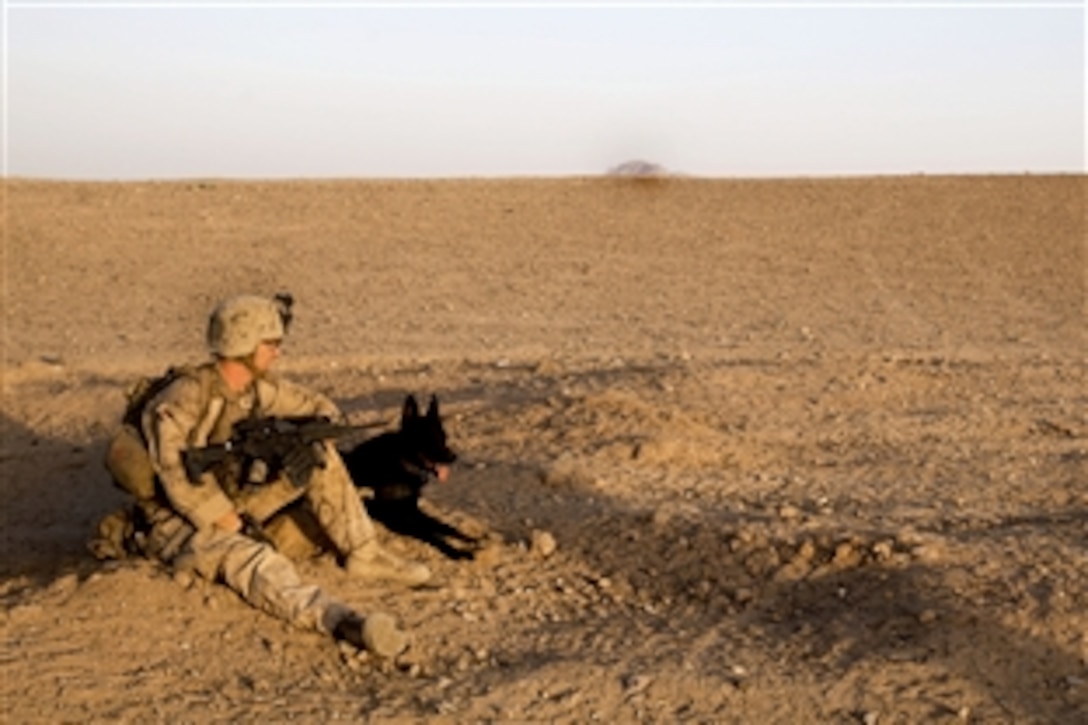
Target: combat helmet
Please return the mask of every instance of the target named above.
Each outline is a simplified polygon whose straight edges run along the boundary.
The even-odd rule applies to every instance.
[[[262,341],[279,340],[284,337],[292,317],[293,297],[287,293],[280,293],[271,298],[253,295],[241,295],[225,300],[218,305],[210,316],[207,331],[207,342],[210,352],[221,358],[242,358],[254,353]]]

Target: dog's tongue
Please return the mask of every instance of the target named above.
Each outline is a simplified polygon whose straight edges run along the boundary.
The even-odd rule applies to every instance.
[[[449,477],[449,465],[437,464],[435,467],[435,474],[438,482],[445,483]]]

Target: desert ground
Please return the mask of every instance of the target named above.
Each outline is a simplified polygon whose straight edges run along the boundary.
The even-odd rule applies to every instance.
[[[3,189],[3,440],[0,455],[0,720],[7,722],[324,722],[1059,723],[1088,723],[1088,386],[1086,382],[1086,177],[1077,176],[918,177],[728,180],[659,177],[480,180],[82,183],[6,180]],[[389,549],[429,564],[435,583],[416,589],[352,582],[328,556],[299,563],[303,576],[363,610],[394,614],[412,635],[412,647],[396,661],[379,661],[251,609],[225,588],[136,559],[99,563],[84,546],[99,518],[123,502],[100,463],[132,382],[178,363],[202,361],[207,314],[226,295],[282,291],[298,300],[280,371],[333,397],[353,422],[395,419],[405,393],[439,396],[459,462],[448,482],[426,489],[428,507],[495,541],[477,561],[452,561],[420,542],[382,534]]]

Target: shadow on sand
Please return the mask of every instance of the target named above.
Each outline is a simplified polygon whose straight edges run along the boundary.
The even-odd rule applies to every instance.
[[[956,581],[972,574],[962,568],[925,563],[894,546],[889,555],[872,553],[888,540],[866,533],[832,528],[795,537],[770,524],[776,516],[704,509],[696,521],[682,516],[664,518],[583,486],[565,490],[560,495],[530,468],[497,464],[463,476],[473,479],[446,502],[494,525],[507,540],[526,541],[533,525],[552,532],[566,558],[580,563],[587,575],[626,585],[632,599],[621,617],[595,625],[597,631],[587,635],[586,621],[572,621],[565,637],[560,624],[541,625],[540,632],[556,644],[542,651],[504,653],[511,679],[537,668],[563,661],[611,665],[633,636],[654,642],[625,666],[651,672],[663,663],[674,663],[702,677],[720,676],[723,688],[745,686],[729,667],[739,651],[761,651],[767,662],[797,663],[799,669],[816,672],[825,691],[846,689],[884,712],[898,712],[904,721],[958,719],[968,712],[956,703],[965,691],[949,681],[960,678],[991,702],[971,715],[986,721],[1076,723],[1088,721],[1088,700],[1082,684],[1088,672],[1071,642],[1059,643],[1008,625],[999,618],[1009,600],[999,582],[973,583],[962,592]],[[1080,541],[1088,511],[1071,509],[1015,522],[1055,542]],[[864,712],[819,712],[819,720],[859,721]],[[1000,529],[970,531],[969,536],[990,542],[1008,534]],[[891,701],[863,694],[868,690],[895,694]]]
[[[87,551],[86,544],[99,518],[122,503],[123,495],[113,488],[101,463],[105,448],[105,438],[79,443],[40,435],[3,415],[0,419],[0,438],[3,442],[0,459],[4,474],[0,490],[0,548],[4,555],[0,564],[0,576],[7,599],[23,591],[47,586],[58,578],[73,573],[83,576],[98,568],[99,564]]]

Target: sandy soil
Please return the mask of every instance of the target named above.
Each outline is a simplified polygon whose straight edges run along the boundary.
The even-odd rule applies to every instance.
[[[6,722],[280,720],[838,723],[1088,723],[1088,386],[1085,382],[1086,177],[918,178],[749,181],[602,179],[400,182],[5,183],[4,192],[4,356],[0,600],[0,718]],[[331,394],[354,421],[394,416],[405,392],[440,395],[461,463],[448,484],[429,490],[429,505],[504,542],[479,562],[452,562],[417,542],[388,537],[390,548],[429,563],[438,585],[418,590],[364,587],[323,558],[301,564],[304,574],[360,608],[393,612],[413,632],[413,647],[398,663],[376,662],[251,610],[224,588],[178,578],[146,561],[100,565],[83,548],[96,519],[119,503],[99,461],[133,378],[202,357],[203,323],[215,300],[237,292],[291,290],[299,302],[283,372]]]

